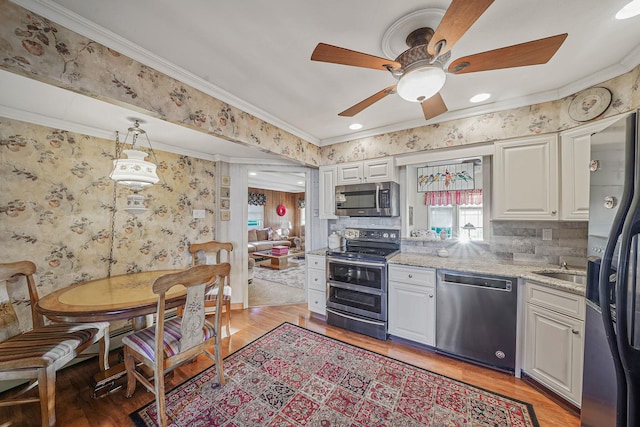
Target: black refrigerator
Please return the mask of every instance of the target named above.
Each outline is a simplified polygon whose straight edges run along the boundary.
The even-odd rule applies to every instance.
[[[590,190],[588,252],[583,387],[581,413],[581,425],[589,427],[640,427],[640,287],[638,283],[640,276],[640,157],[638,130],[639,110],[624,117],[591,137]]]

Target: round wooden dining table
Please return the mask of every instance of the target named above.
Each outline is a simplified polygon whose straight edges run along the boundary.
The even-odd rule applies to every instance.
[[[80,322],[112,321],[116,320],[133,319],[133,329],[145,328],[145,316],[154,314],[157,310],[158,295],[153,292],[152,283],[158,277],[165,274],[183,271],[179,270],[163,270],[126,274],[82,282],[58,290],[41,298],[37,303],[36,308],[38,312],[55,321]],[[94,375],[91,382],[94,397],[103,396],[123,387],[126,372],[123,362],[111,368],[106,369]],[[176,285],[166,295],[166,308],[173,308],[182,305],[186,298],[186,288],[181,285]]]
[[[81,322],[109,321],[136,318],[155,313],[157,308],[158,295],[153,293],[152,284],[157,277],[165,274],[178,272],[183,270],[159,270],[127,274],[92,280],[79,283],[60,289],[41,298],[36,305],[37,311],[48,318],[58,321]],[[183,303],[186,297],[186,288],[179,285],[172,288],[166,295],[167,308],[177,307]]]

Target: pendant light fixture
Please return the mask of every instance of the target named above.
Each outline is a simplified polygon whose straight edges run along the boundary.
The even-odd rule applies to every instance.
[[[116,158],[113,162],[113,170],[109,177],[119,184],[127,186],[133,192],[127,198],[127,206],[124,210],[131,214],[136,214],[143,213],[147,211],[145,204],[146,198],[138,193],[148,186],[153,185],[159,181],[156,171],[157,165],[144,159],[150,155],[147,153],[136,149],[136,145],[138,138],[142,135],[146,138],[151,155],[155,156],[146,132],[141,127],[136,119],[134,125],[129,128],[123,144],[125,147],[131,135],[130,149],[121,150],[121,145],[118,132],[116,132]],[[121,158],[121,151],[126,156]]]

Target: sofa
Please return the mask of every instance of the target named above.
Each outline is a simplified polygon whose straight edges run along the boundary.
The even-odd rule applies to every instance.
[[[284,246],[291,247],[291,241],[285,237],[280,235],[278,230],[273,230],[270,228],[260,228],[258,229],[252,229],[248,230],[248,252],[251,253],[258,251],[265,251],[269,250],[274,246]]]

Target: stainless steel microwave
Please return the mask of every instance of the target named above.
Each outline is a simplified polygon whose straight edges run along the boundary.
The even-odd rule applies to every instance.
[[[335,214],[339,216],[364,217],[390,217],[399,216],[399,185],[395,182],[380,182],[378,183],[372,183],[354,184],[335,187]]]

